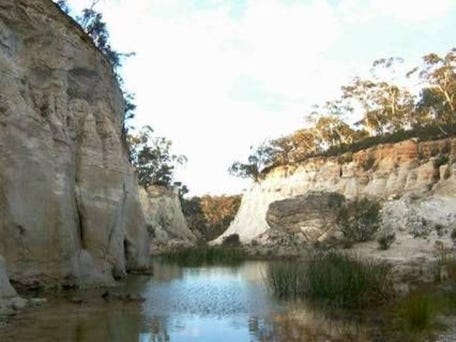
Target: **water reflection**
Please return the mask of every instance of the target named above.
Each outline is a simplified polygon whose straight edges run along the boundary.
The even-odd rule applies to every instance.
[[[162,276],[158,275],[148,282],[144,293],[147,299],[144,305],[143,312],[149,324],[145,327],[150,332],[141,334],[141,341],[293,341],[369,341],[367,330],[356,321],[346,320],[346,317],[338,319],[327,316],[322,312],[309,309],[304,303],[280,302],[271,297],[264,282],[268,262],[247,262],[238,267],[206,267],[181,269],[175,278],[168,278],[167,282],[161,282]],[[165,266],[161,265],[162,269],[169,273]]]
[[[137,341],[141,342],[172,341],[369,341],[366,329],[361,325],[342,319],[330,319],[320,312],[306,308],[303,303],[292,303],[280,302],[271,297],[264,284],[263,278],[268,264],[264,262],[247,262],[238,267],[215,267],[183,268],[173,265],[157,262],[154,266],[154,277],[131,277],[123,287],[115,290],[143,295],[147,300],[143,303],[118,300],[106,301],[101,298],[101,292],[92,291],[76,294],[83,297],[83,304],[73,304],[66,298],[52,299],[47,306],[20,315],[0,330],[0,341],[75,341],[79,342],[100,341]]]
[[[156,276],[147,283],[144,295],[147,299],[142,309],[150,330],[148,334],[141,334],[141,341],[199,341],[203,340],[212,341],[250,341],[252,336],[249,324],[251,316],[258,316],[275,310],[279,311],[280,307],[271,300],[261,278],[267,264],[255,262],[256,263],[246,263],[238,267],[213,267],[185,268],[173,278],[169,278],[166,282],[160,280],[164,278],[155,271],[167,269],[162,264],[154,268]],[[154,331],[158,326],[163,330]]]

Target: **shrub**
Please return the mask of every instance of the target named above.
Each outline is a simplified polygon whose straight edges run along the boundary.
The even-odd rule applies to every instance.
[[[402,329],[415,333],[430,330],[434,322],[436,314],[437,314],[435,306],[433,304],[433,300],[430,295],[421,292],[417,292],[403,299],[399,306],[398,314]]]
[[[368,170],[372,169],[375,164],[376,160],[374,156],[370,154],[369,154],[365,160],[363,161],[361,165],[364,171],[368,171]]]
[[[444,229],[443,225],[439,224],[436,224],[435,227],[437,234],[437,235],[441,237],[444,233]]]
[[[380,249],[382,250],[386,250],[390,248],[391,244],[395,241],[396,237],[394,232],[385,233],[387,232],[385,232],[380,235],[377,240],[379,244]]]
[[[223,246],[232,246],[230,247],[240,246],[241,244],[240,239],[238,234],[232,234],[223,238],[222,245]]]
[[[434,166],[435,168],[439,168],[439,167],[448,163],[449,161],[449,156],[447,155],[439,155],[439,156],[435,158],[434,162]]]
[[[338,157],[338,163],[341,164],[349,163],[353,161],[353,153],[351,152],[346,152]]]
[[[357,200],[351,202],[343,208],[341,210],[337,218],[337,222],[345,239],[354,242],[362,242],[372,240],[380,225],[380,212],[381,206],[379,202],[363,198],[365,199]]]
[[[456,228],[453,228],[452,232],[451,232],[450,236],[454,243],[456,244]]]
[[[344,253],[336,252],[318,252],[310,254],[308,259],[302,263],[281,263],[271,264],[268,270],[266,280],[273,293],[280,297],[303,297],[312,299],[334,308],[359,308],[379,304],[391,296],[392,290],[392,284],[390,278],[390,267],[384,262],[379,263],[368,260],[362,260]]]

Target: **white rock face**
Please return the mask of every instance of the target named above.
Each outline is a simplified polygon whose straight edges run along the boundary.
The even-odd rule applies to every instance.
[[[7,274],[6,265],[4,258],[0,255],[0,299],[6,299],[14,297],[18,296],[15,290],[11,285]]]
[[[182,211],[177,192],[162,186],[151,186],[146,190],[140,186],[140,198],[146,221],[146,225],[151,238],[151,253],[159,253],[170,248],[175,248],[179,246],[190,246],[195,244],[197,239],[188,226]]]
[[[110,282],[113,277],[122,277],[127,270],[147,266],[148,239],[133,171],[129,165],[122,135],[123,97],[108,62],[73,21],[48,0],[1,0],[0,5],[0,252],[7,261],[10,278],[23,283],[35,281],[47,283],[72,281],[93,283]]]
[[[401,202],[392,202],[390,207],[403,208],[388,214],[391,224],[395,221],[410,220],[405,229],[411,229],[413,217],[418,215],[406,214],[417,211],[419,217],[436,224],[449,224],[456,221],[456,217],[452,213],[456,213],[456,139],[444,139],[439,141],[421,142],[410,140],[394,144],[384,144],[340,158],[334,157],[322,158],[312,158],[296,166],[281,167],[271,170],[262,182],[253,184],[251,189],[243,195],[240,208],[233,222],[224,234],[214,242],[218,243],[229,234],[239,234],[241,241],[247,243],[270,228],[266,221],[266,215],[269,205],[273,202],[305,194],[310,191],[338,192],[348,198],[363,197],[372,197],[387,201],[394,198],[405,197]],[[407,194],[416,194],[423,200],[417,201],[405,200]],[[447,160],[439,158],[443,155],[448,156]]]
[[[18,296],[18,295],[14,288],[10,284],[7,272],[6,265],[4,258],[0,255],[0,316],[6,314],[13,313],[16,308],[19,309],[23,308],[26,304],[26,301]]]

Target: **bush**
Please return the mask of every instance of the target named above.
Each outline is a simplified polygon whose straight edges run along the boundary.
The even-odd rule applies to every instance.
[[[447,155],[440,155],[434,159],[434,166],[435,168],[439,168],[439,167],[448,163],[449,161],[449,156]]]
[[[380,235],[377,240],[379,244],[380,249],[382,250],[386,250],[390,248],[391,244],[395,241],[396,237],[394,232],[385,233],[387,232],[385,232]]]
[[[433,300],[430,295],[419,292],[406,297],[399,305],[399,309],[398,311],[400,324],[405,331],[414,332],[412,333],[422,332],[426,330],[430,330],[434,322],[436,314],[437,314],[435,306],[433,304]]]
[[[451,232],[450,236],[453,241],[453,243],[455,243],[456,245],[456,228],[453,228],[452,232]]]
[[[346,153],[355,153],[382,144],[395,143],[411,139],[417,139],[423,141],[431,141],[456,136],[456,124],[452,123],[448,124],[432,124],[421,126],[408,130],[399,130],[392,133],[387,133],[375,136],[362,138],[363,134],[351,144],[341,144],[332,146],[325,150],[319,148],[315,148],[305,153],[301,153],[294,157],[290,156],[276,160],[269,166],[262,169],[259,178],[263,177],[274,168],[281,165],[297,164],[313,157],[332,157],[330,156],[340,157]],[[363,163],[363,168],[367,170],[374,166],[373,160]],[[449,147],[444,147],[440,153],[447,153]],[[344,157],[338,158],[340,163],[344,163]],[[424,157],[423,151],[419,151],[420,154]]]
[[[362,242],[372,240],[380,225],[380,212],[381,206],[379,202],[367,199],[362,199],[351,202],[343,208],[341,210],[337,218],[337,222],[345,239],[352,242]]]
[[[392,285],[390,277],[390,267],[385,263],[379,263],[368,260],[362,260],[344,253],[336,252],[325,253],[319,252],[311,254],[304,263],[281,263],[271,264],[267,273],[267,283],[274,294],[280,297],[303,297],[312,299],[334,308],[360,308],[380,304],[390,297],[392,293]]]
[[[443,236],[444,232],[444,228],[443,225],[439,224],[436,224],[435,227],[437,234],[439,237]]]
[[[241,245],[240,239],[238,234],[232,234],[223,238],[222,245],[223,246],[227,246],[236,247]]]

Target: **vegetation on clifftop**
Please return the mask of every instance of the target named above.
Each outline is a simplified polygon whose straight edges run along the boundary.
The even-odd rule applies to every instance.
[[[151,185],[156,185],[169,186],[173,184],[174,178],[174,171],[175,167],[186,162],[186,156],[173,154],[171,150],[172,144],[170,140],[163,137],[154,137],[152,127],[146,126],[144,128],[135,133],[127,134],[127,141],[129,148],[129,154],[130,162],[137,170],[139,185],[146,188]]]
[[[310,113],[305,116],[307,124],[305,128],[300,129],[287,136],[266,142],[256,148],[251,147],[251,153],[246,162],[235,162],[228,171],[234,175],[259,181],[272,167],[296,163],[315,156],[333,156],[348,152],[353,152],[383,143],[397,142],[414,137],[428,140],[442,138],[456,135],[456,47],[441,56],[431,53],[423,57],[423,64],[402,75],[416,82],[409,88],[403,87],[396,76],[398,67],[403,60],[396,58],[388,58],[375,61],[372,66],[370,78],[356,77],[348,84],[342,86],[339,98],[327,101],[322,105],[315,105]]]
[[[172,142],[166,138],[153,135],[153,130],[150,126],[146,126],[138,130],[134,130],[128,126],[127,122],[134,117],[136,106],[134,100],[135,96],[124,88],[124,82],[119,70],[122,66],[124,59],[133,56],[135,53],[124,53],[116,51],[111,45],[107,26],[103,19],[103,14],[95,10],[95,8],[99,0],[92,0],[91,5],[87,8],[83,9],[80,14],[72,13],[71,9],[66,0],[59,0],[55,2],[63,12],[73,17],[76,22],[87,35],[93,43],[107,59],[111,65],[117,81],[121,89],[124,99],[123,136],[131,165],[136,169],[138,177],[139,185],[146,187],[152,185],[158,185],[169,186],[174,185],[174,171],[176,166],[186,162],[186,156],[173,154],[171,150]]]

